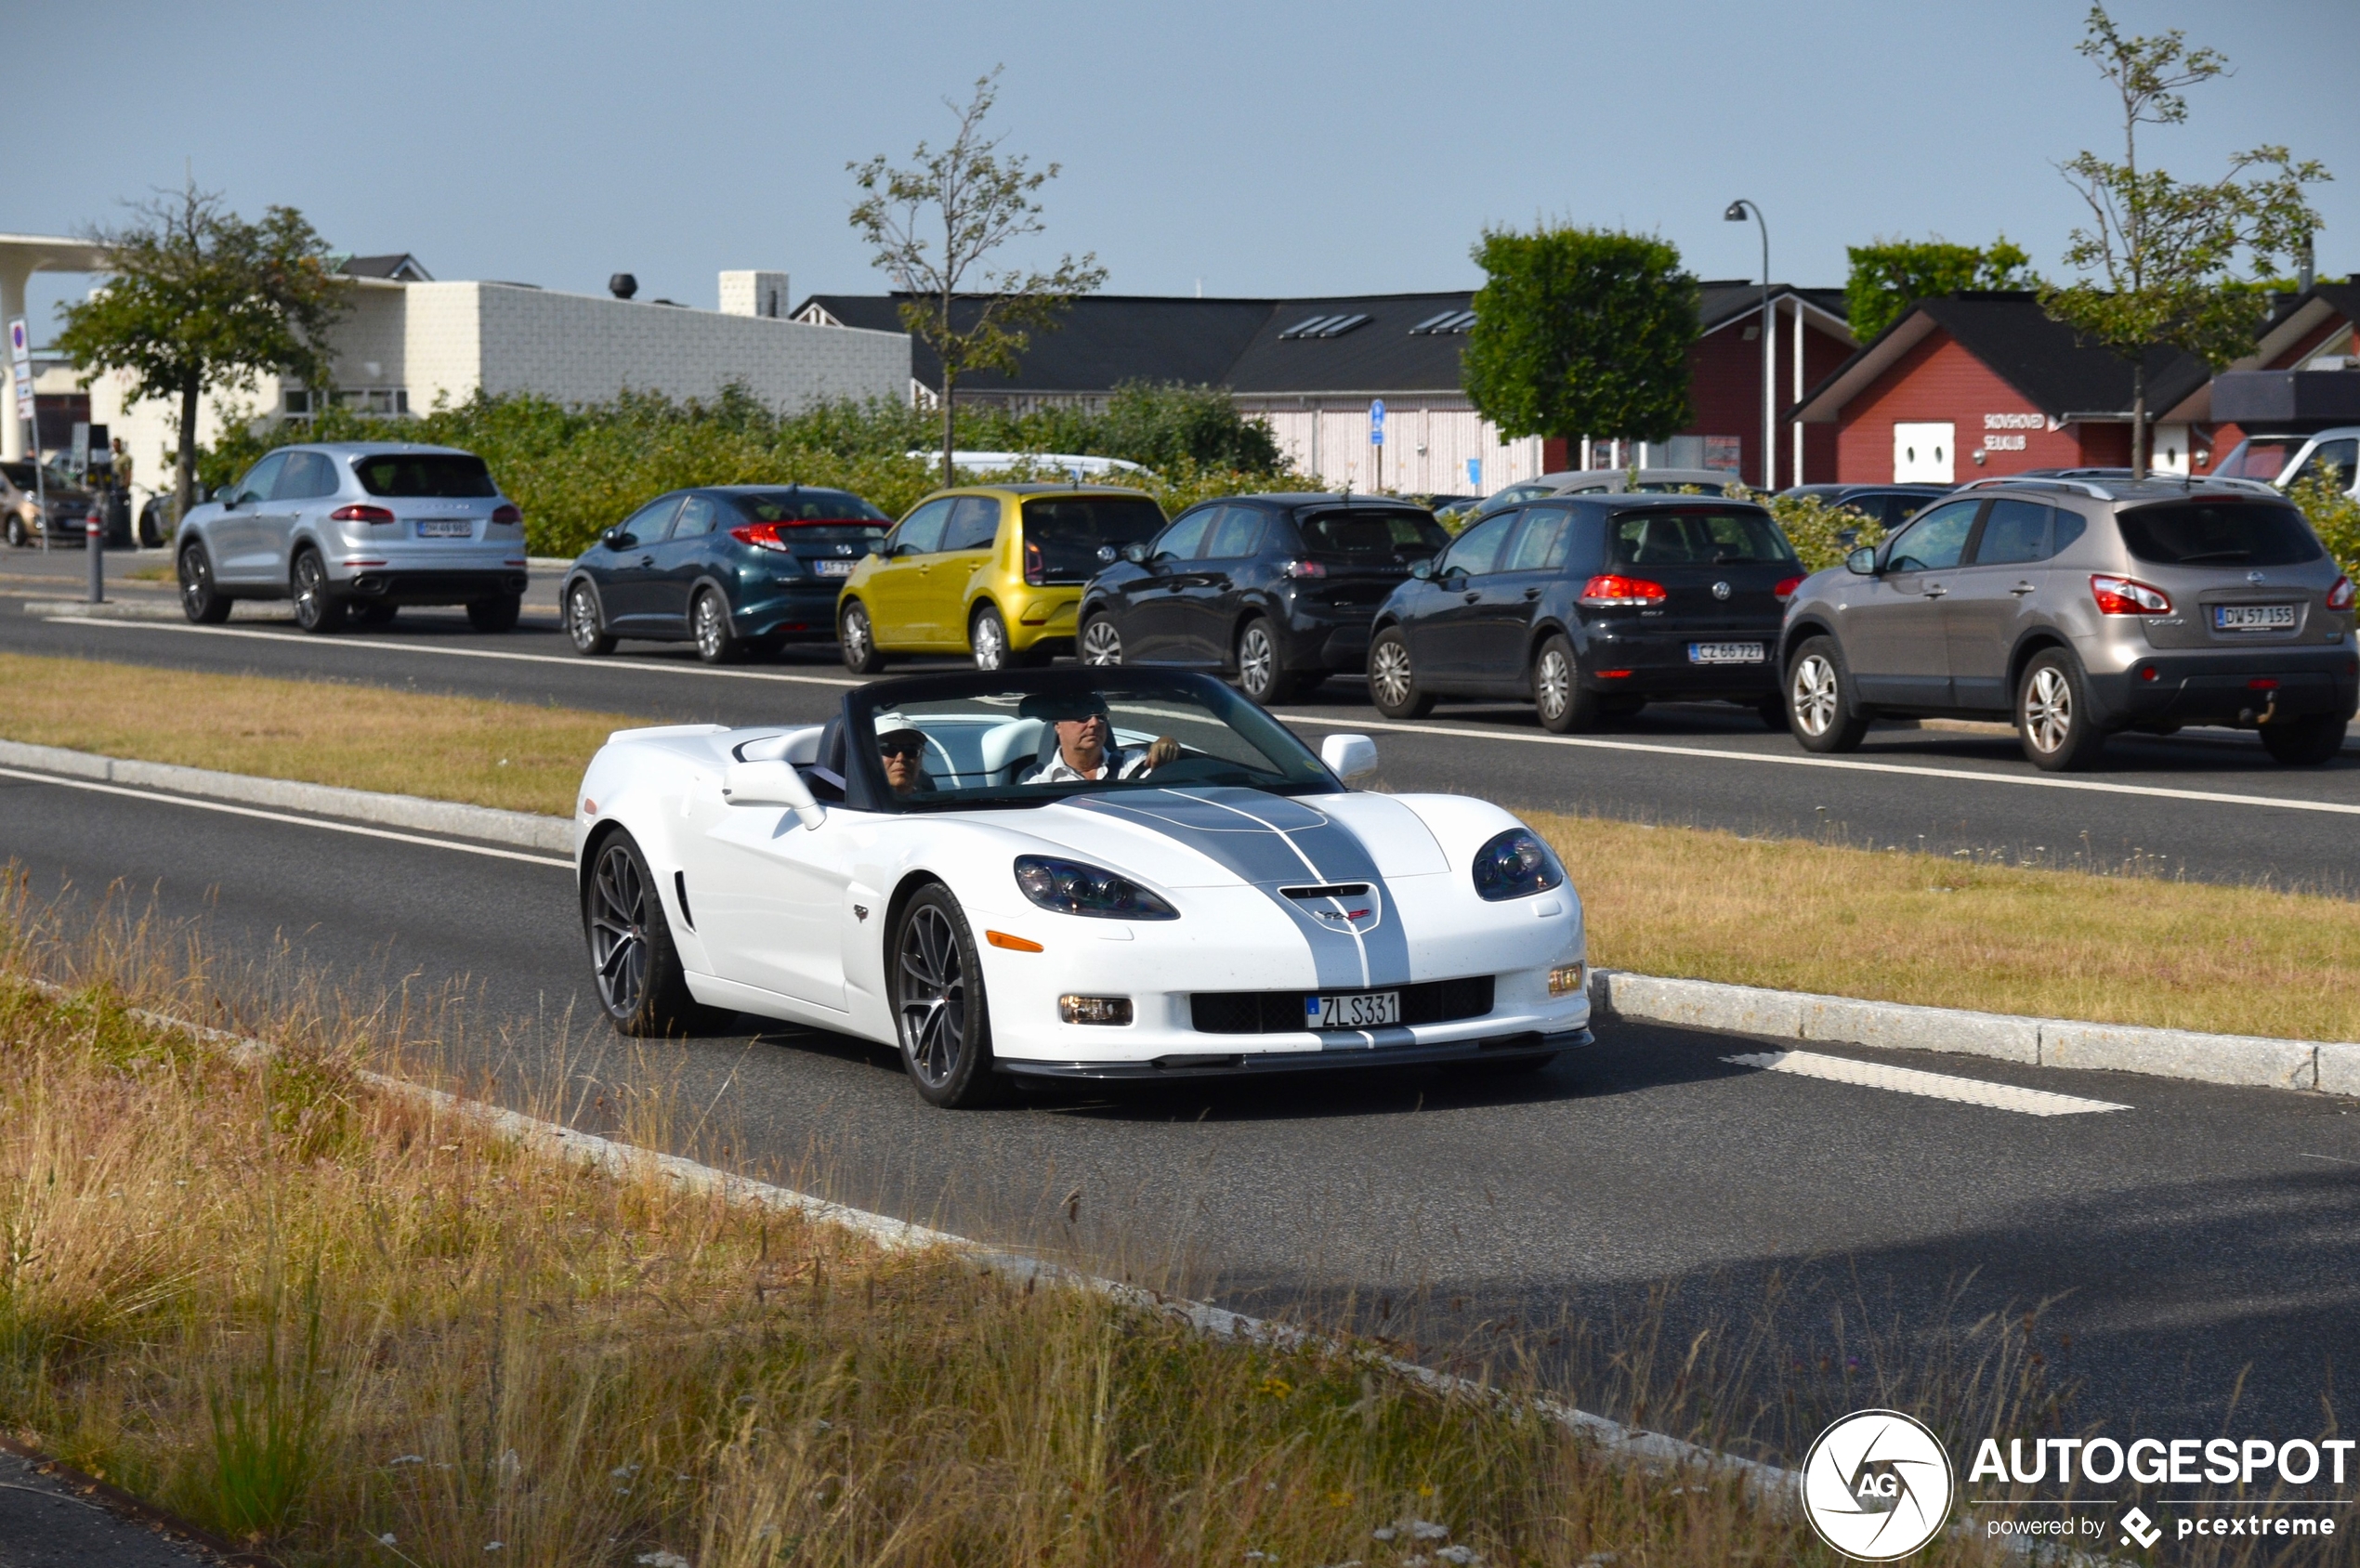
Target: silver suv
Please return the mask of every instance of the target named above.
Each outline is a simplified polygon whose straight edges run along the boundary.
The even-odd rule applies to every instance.
[[[336,631],[351,617],[369,626],[388,622],[401,606],[464,604],[472,625],[484,632],[509,631],[517,624],[527,567],[521,512],[504,498],[481,458],[455,448],[385,443],[325,443],[284,447],[269,453],[212,503],[192,508],[175,538],[182,607],[191,622],[226,621],[235,598],[294,599],[298,626],[312,634]]]
[[[1806,750],[1835,752],[1857,747],[1872,716],[2012,717],[2028,759],[2049,771],[2090,766],[2110,733],[2132,728],[2163,735],[2193,723],[2255,727],[2271,756],[2284,764],[2319,764],[2336,754],[2360,696],[2360,653],[2354,650],[2353,588],[2293,505],[2248,486],[2201,481],[1990,480],[1929,506],[1895,536],[1805,580],[1790,602],[1780,638],[1792,733]]]

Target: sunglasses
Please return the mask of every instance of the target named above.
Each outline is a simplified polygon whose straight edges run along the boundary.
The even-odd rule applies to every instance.
[[[925,748],[925,742],[921,740],[881,742],[880,751],[882,756],[887,758],[911,758],[922,755]]]

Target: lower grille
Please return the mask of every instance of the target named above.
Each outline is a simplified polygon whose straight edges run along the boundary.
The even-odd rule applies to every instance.
[[[1236,1035],[1304,1031],[1305,990],[1249,992],[1196,993],[1190,997],[1192,1027],[1200,1033]],[[1494,976],[1485,975],[1370,988],[1399,991],[1403,1025],[1431,1025],[1483,1016],[1493,1011]]]

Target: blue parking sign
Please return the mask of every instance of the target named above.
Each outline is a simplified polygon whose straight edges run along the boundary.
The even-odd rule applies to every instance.
[[[1384,442],[1385,406],[1382,399],[1373,399],[1370,408],[1370,445],[1381,447]]]

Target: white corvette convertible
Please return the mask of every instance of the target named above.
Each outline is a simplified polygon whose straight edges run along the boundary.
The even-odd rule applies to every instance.
[[[1251,702],[1205,674],[1096,667],[908,678],[857,687],[824,726],[675,726],[616,732],[590,764],[577,803],[580,902],[598,997],[620,1030],[661,1036],[734,1011],[819,1026],[896,1046],[921,1095],[941,1106],[986,1102],[1013,1076],[1136,1079],[1420,1062],[1534,1066],[1590,1039],[1582,907],[1548,846],[1500,806],[1466,797],[1363,792],[1344,782],[1374,771],[1375,746],[1363,736],[1330,736],[1319,756]]]

